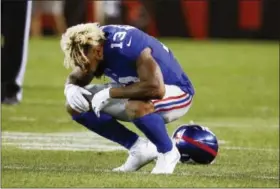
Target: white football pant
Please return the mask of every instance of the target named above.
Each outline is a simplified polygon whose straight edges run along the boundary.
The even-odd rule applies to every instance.
[[[167,124],[168,123],[174,121],[186,114],[191,106],[193,97],[181,90],[178,86],[172,85],[165,85],[165,89],[166,93],[162,100],[151,100],[155,108],[155,112],[161,115]],[[102,111],[110,115],[118,120],[124,121],[128,122],[131,121],[126,113],[125,109],[125,105],[129,99],[110,99],[110,102],[104,107]],[[110,83],[106,84],[92,84],[84,87],[94,94],[103,89],[110,87],[117,87],[122,85],[115,83]]]

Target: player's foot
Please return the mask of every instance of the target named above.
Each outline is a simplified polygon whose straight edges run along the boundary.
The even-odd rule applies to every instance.
[[[130,172],[139,170],[140,168],[149,163],[156,158],[157,158],[158,153],[155,145],[148,140],[147,139],[139,138],[131,148],[129,151],[129,156],[124,164],[117,168],[113,169],[113,171],[118,172]]]
[[[158,158],[156,164],[151,173],[154,174],[172,174],[175,168],[177,163],[179,162],[180,158],[180,154],[177,148],[173,144],[173,147],[171,151],[164,153],[159,153]]]
[[[19,101],[16,97],[16,96],[12,97],[5,97],[2,101],[1,99],[1,104],[10,105],[15,105],[19,104]]]

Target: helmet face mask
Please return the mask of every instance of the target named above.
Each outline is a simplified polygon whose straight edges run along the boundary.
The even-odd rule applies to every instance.
[[[178,127],[175,131],[172,136],[172,138],[181,155],[181,157],[180,161],[183,163],[192,163],[207,164],[211,164],[216,157],[218,152],[218,141],[214,133],[207,128],[196,124],[191,124],[189,125],[182,125]]]

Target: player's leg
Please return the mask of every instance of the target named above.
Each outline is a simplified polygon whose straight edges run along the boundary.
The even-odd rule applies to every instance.
[[[1,2],[2,7],[1,8],[3,17],[1,21],[3,39],[2,50],[2,58],[1,56],[2,64],[2,72],[1,80],[2,78],[1,90],[1,102],[7,104],[15,104],[21,101],[22,95],[22,91],[21,87],[23,82],[23,78],[27,59],[27,50],[29,35],[29,31],[31,15],[31,10],[32,2],[27,0],[18,2],[4,0],[6,1]]]
[[[148,140],[143,138],[139,137],[138,141],[134,143],[132,147],[128,149],[129,155],[125,163],[121,166],[117,168],[113,169],[113,171],[123,171],[127,172],[131,171],[135,171],[139,169],[143,166],[151,161],[157,157],[157,151],[155,145]],[[119,120],[129,122],[131,121],[128,115],[127,114],[125,107],[128,100],[126,99],[110,99],[109,103],[103,108],[102,112],[107,114],[111,116],[115,120]],[[97,93],[99,91],[108,87],[116,87],[120,86],[120,84],[114,83],[108,83],[104,85],[99,84],[89,85],[85,87],[88,90],[93,94]],[[120,132],[115,132],[113,129],[120,129],[120,127],[119,123],[117,127],[112,129],[112,126],[111,125],[105,126],[105,130],[106,129],[108,128],[108,132],[109,132],[113,133],[116,138],[116,133],[122,133]],[[87,97],[89,101],[92,98],[88,97]],[[111,140],[113,139],[111,139],[105,136],[103,136]]]
[[[129,157],[123,165],[115,169],[115,171],[134,171],[156,158],[158,149],[160,153],[156,166],[153,171],[153,173],[172,173],[180,157],[176,148],[174,148],[166,130],[164,123],[167,123],[179,118],[187,112],[190,106],[191,97],[184,93],[179,87],[166,85],[166,93],[164,98],[160,101],[145,102],[141,101],[130,101],[119,99],[111,99],[111,102],[102,111],[108,113],[117,119],[125,121],[133,121],[138,128],[157,146],[157,150],[156,149],[154,145],[149,144],[144,148],[131,148]],[[94,85],[87,87],[93,94],[107,87],[117,85],[119,84],[107,84],[105,85]],[[126,106],[124,107],[125,102]]]
[[[183,91],[178,87],[173,85],[165,85],[166,91],[166,93],[163,99],[159,100],[152,100],[155,109],[155,113],[156,113],[162,116],[165,121],[165,123],[169,123],[178,119],[184,115],[188,112],[192,104],[192,102],[193,96]]]
[[[127,115],[132,122],[145,134],[147,138],[151,141],[146,148],[139,149],[135,149],[129,156],[124,164],[119,167],[114,169],[114,171],[128,172],[137,170],[148,163],[157,158],[158,154],[158,150],[161,151],[168,151],[172,142],[169,146],[168,140],[170,140],[165,130],[163,119],[161,117],[153,115],[154,110],[152,102],[136,101],[127,101],[125,108]]]
[[[187,113],[190,108],[192,104],[192,96],[188,94],[183,91],[178,87],[173,85],[165,85],[166,90],[166,94],[162,100],[154,100],[150,101],[153,103],[155,113],[159,114],[163,118],[165,123],[169,123],[178,119]],[[129,116],[128,113],[131,113],[131,111],[126,111],[126,106],[129,107],[127,104],[128,99],[110,99],[109,103],[104,107],[102,111],[110,115],[116,119],[127,122],[131,122],[134,116],[132,115]],[[89,85],[85,88],[93,94],[103,89],[110,87],[117,87],[121,84],[113,83],[108,83],[104,85],[99,84]],[[130,108],[135,110],[132,111],[136,111],[135,108],[137,109],[135,105]],[[144,102],[138,101],[142,104]],[[131,104],[134,101],[130,101]],[[141,109],[141,105],[139,106]]]
[[[155,113],[159,115],[164,119],[165,123],[168,123],[178,119],[187,113],[190,107],[191,107],[192,99],[192,95],[188,94],[183,91],[178,87],[177,86],[165,85],[166,89],[166,93],[163,99],[159,100],[153,100],[152,102],[154,106],[155,110]],[[164,156],[159,156],[157,163],[155,167],[152,172],[153,173],[159,173],[164,172],[164,171],[169,168],[165,168],[166,164],[168,167],[168,162],[167,164]]]
[[[174,112],[162,111],[165,113],[159,112],[155,112],[154,105],[155,104],[158,111],[160,107],[166,107],[174,97],[179,96],[179,101],[181,101],[182,92],[185,95],[178,87],[171,87],[166,84],[167,91],[165,96],[162,102],[157,101],[153,101],[154,103],[149,102],[137,101],[130,101],[119,99],[111,99],[110,102],[102,111],[107,113],[111,115],[115,118],[119,120],[128,121],[132,121],[147,137],[151,141],[157,146],[157,150],[153,145],[149,145],[143,152],[140,148],[133,151],[134,156],[130,155],[125,163],[121,166],[113,170],[116,171],[122,171],[126,172],[130,171],[134,171],[138,169],[142,166],[148,163],[153,159],[157,158],[157,151],[160,152],[160,161],[158,161],[157,165],[153,171],[153,173],[171,173],[174,169],[178,159],[180,157],[176,148],[173,147],[172,142],[167,133],[165,125],[165,122],[169,122],[181,115],[185,111],[179,110],[179,114],[173,111]],[[95,85],[87,87],[93,94],[104,88],[111,86],[118,86],[118,84],[108,84],[104,85]],[[162,161],[162,159],[167,159],[167,161]],[[161,106],[161,104],[167,104],[167,105]],[[178,99],[174,104],[177,104]],[[160,166],[160,169],[156,168]],[[139,159],[144,161],[139,161]],[[124,106],[126,102],[126,106]]]
[[[166,93],[163,99],[159,100],[153,100],[152,103],[148,102],[138,101],[129,101],[126,106],[127,113],[130,118],[134,123],[147,137],[150,140],[155,144],[159,153],[158,159],[155,167],[151,173],[172,173],[180,157],[179,153],[176,147],[172,144],[171,140],[168,135],[166,129],[165,124],[175,120],[187,113],[191,105],[192,100],[192,96],[186,93],[176,86],[165,85],[166,89]]]
[[[108,103],[101,111],[110,115],[114,118],[118,120],[123,121],[130,122],[130,120],[127,114],[125,109],[125,105],[127,101],[127,99],[110,99]],[[98,92],[106,88],[111,87],[117,87],[121,86],[120,84],[116,83],[108,83],[106,84],[91,84],[85,87],[85,89],[89,90],[93,95]],[[91,102],[92,96],[86,96],[87,100]]]
[[[120,123],[113,118],[109,114],[103,113],[101,113],[99,119],[95,114],[95,113],[91,111],[82,113],[75,112],[75,111],[71,109],[71,108],[67,103],[66,107],[67,111],[72,117],[76,122],[82,125],[101,136],[108,139],[121,145],[127,149],[130,149],[138,139],[139,138],[137,134],[129,130]]]
[[[126,108],[127,113],[132,121],[136,126],[140,130],[144,133],[147,138],[155,145],[158,153],[157,160],[157,165],[161,164],[161,167],[159,170],[157,166],[153,169],[152,173],[156,174],[161,173],[168,174],[173,173],[176,165],[180,158],[180,154],[170,138],[168,134],[165,126],[165,122],[163,118],[160,114],[155,113],[154,104],[150,101],[145,102],[143,101],[128,101]]]
[[[146,135],[149,140],[155,144],[159,153],[164,153],[169,151],[172,149],[172,145],[171,141],[168,136],[164,121],[164,119],[159,115],[154,113],[154,108],[153,104],[149,101],[138,101],[130,100],[126,105],[126,110],[128,115],[132,121],[137,127],[140,130]]]
[[[164,126],[164,120],[161,115],[156,114],[152,113],[155,111],[153,103],[149,101],[143,102],[145,101],[137,101],[117,99],[111,99],[108,105],[104,107],[102,111],[110,115],[119,120],[128,121],[132,121],[147,137],[151,142],[156,143],[157,148],[160,153],[170,151],[172,147],[172,143],[167,134],[166,128],[162,126]],[[92,85],[85,87],[93,94],[105,88],[110,87],[117,87],[121,84],[113,83],[109,83],[104,85]]]
[[[126,128],[125,126],[120,123],[110,115],[102,112],[100,113],[100,117],[98,118],[93,111],[82,113],[78,113],[74,111],[67,105],[67,110],[75,121],[101,136],[111,141],[119,144],[128,150],[129,150],[129,157],[126,162],[121,168],[115,169],[112,171],[136,171],[144,165],[151,161],[155,158],[157,154],[155,146],[148,140],[140,137],[135,133]],[[150,153],[144,153],[148,151]]]
[[[66,107],[67,111],[72,117],[76,122],[84,126],[90,130],[100,135],[101,136],[119,144],[128,149],[130,149],[137,140],[139,138],[137,134],[129,130],[117,121],[111,115],[106,112],[102,112],[100,118],[97,118],[97,117],[94,112],[91,111],[83,113],[78,113],[72,109],[67,103]],[[114,84],[109,83],[104,85],[100,84],[92,84],[85,87],[88,90],[94,95],[96,93],[110,86],[113,86]],[[89,101],[91,100],[92,96],[90,97],[86,97]]]

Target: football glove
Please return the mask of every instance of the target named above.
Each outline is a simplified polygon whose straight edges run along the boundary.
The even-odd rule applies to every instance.
[[[105,88],[107,89],[104,89],[96,93],[93,97],[91,102],[92,108],[92,109],[95,113],[97,117],[100,117],[100,112],[109,102],[110,97],[111,99],[110,95],[109,90],[110,92],[110,88]]]
[[[72,109],[80,113],[82,112],[86,112],[90,110],[90,105],[89,103],[83,95],[91,95],[91,92],[79,86],[72,84],[67,84],[66,86],[65,84],[64,94],[69,105]]]

